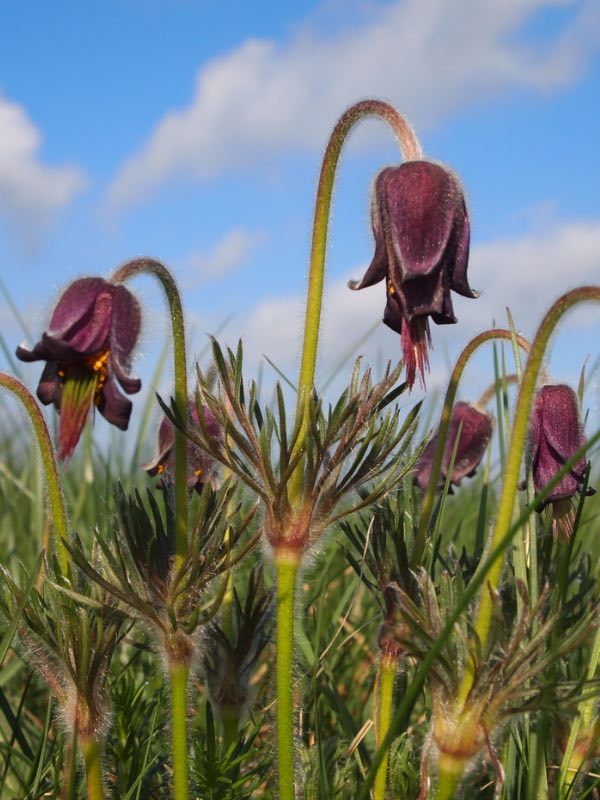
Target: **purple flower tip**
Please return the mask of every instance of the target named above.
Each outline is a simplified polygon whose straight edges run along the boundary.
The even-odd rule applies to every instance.
[[[570,457],[585,443],[585,437],[580,417],[578,400],[573,388],[563,385],[543,385],[537,393],[530,423],[529,438],[529,446],[532,463],[534,487],[539,492],[556,474]],[[545,500],[543,505],[570,498],[581,490],[587,463],[582,457],[562,479]]]
[[[460,435],[451,476],[451,484],[458,486],[463,478],[472,476],[482,459],[492,434],[493,420],[490,415],[466,402],[458,402],[453,408],[445,447],[442,460],[442,466],[438,488],[444,487],[460,427]],[[426,489],[430,478],[434,455],[438,441],[438,433],[426,445],[416,467],[415,481],[421,489]]]
[[[467,276],[470,236],[470,225],[462,188],[456,176],[446,168],[428,161],[410,161],[395,167],[387,167],[376,177],[372,206],[372,224],[375,241],[375,253],[372,261],[361,281],[352,281],[348,284],[351,289],[361,289],[385,280],[387,299],[383,322],[400,335],[409,386],[413,386],[417,371],[425,385],[425,371],[429,369],[428,349],[431,345],[429,329],[429,316],[437,324],[449,324],[455,321],[450,290],[472,299],[478,296],[469,286]]]
[[[532,464],[533,481],[536,492],[541,491],[586,441],[580,417],[578,399],[573,389],[566,385],[549,385],[542,386],[536,394],[529,432],[529,452]],[[572,499],[578,492],[582,491],[588,464],[585,458],[581,458],[569,470],[541,504],[538,512],[551,503],[552,509],[552,528],[554,535],[561,533],[569,539],[574,533],[575,515]],[[594,490],[588,487],[587,494],[593,494]]]
[[[157,452],[153,459],[142,467],[151,476],[167,474],[174,475],[175,459],[175,429],[168,417],[164,416],[159,427]],[[188,458],[187,480],[189,488],[200,492],[204,483],[212,481],[215,469],[214,459],[203,449],[188,440],[187,452]],[[218,439],[222,433],[218,422],[208,407],[203,406],[203,413],[207,428],[211,436]],[[188,420],[192,426],[199,427],[198,413],[195,398],[188,398]]]
[[[132,405],[119,389],[119,384],[126,394],[138,392],[141,386],[140,379],[130,377],[131,356],[139,335],[141,319],[140,307],[136,299],[124,286],[113,284],[101,278],[82,278],[71,283],[60,298],[52,314],[48,329],[31,351],[20,345],[16,351],[17,357],[26,362],[42,360],[46,362],[37,390],[38,397],[44,405],[54,404],[60,414],[59,437],[59,457],[64,460],[71,455],[79,439],[91,407],[95,406],[110,423],[125,431],[128,426]]]

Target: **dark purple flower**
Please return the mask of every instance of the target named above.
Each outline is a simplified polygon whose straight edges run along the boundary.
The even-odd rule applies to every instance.
[[[482,459],[492,434],[493,418],[485,412],[466,402],[459,402],[453,407],[446,443],[443,454],[441,472],[438,487],[442,488],[445,483],[459,430],[461,431],[451,476],[451,484],[458,485],[464,477],[471,477]],[[429,482],[435,450],[439,439],[437,433],[426,445],[416,467],[415,481],[421,489],[426,489]]]
[[[546,485],[585,442],[585,437],[580,417],[578,399],[573,389],[566,385],[544,385],[537,392],[529,430],[529,450],[532,463],[533,484],[537,493]],[[585,459],[581,458],[560,481],[542,503],[539,510],[550,504],[552,505],[554,533],[561,531],[569,536],[573,533],[574,512],[570,498],[582,490],[588,463]],[[593,493],[593,489],[588,489],[588,493]]]
[[[162,475],[166,472],[174,476],[175,458],[174,446],[175,442],[175,428],[168,417],[164,416],[159,427],[158,438],[158,449],[154,458],[142,468],[151,476]],[[203,449],[188,439],[187,447],[188,461],[188,487],[200,492],[204,483],[211,481],[214,476],[215,463],[212,457]],[[214,438],[220,439],[221,431],[219,424],[208,407],[204,406],[203,412],[209,434]],[[200,426],[195,399],[190,398],[188,402],[188,422],[196,427]]]
[[[469,288],[467,276],[470,236],[470,226],[462,188],[456,176],[446,168],[428,161],[410,161],[395,167],[387,167],[376,177],[372,205],[372,224],[375,241],[375,255],[361,282],[351,281],[348,286],[353,289],[362,289],[386,279],[387,300],[383,322],[400,334],[409,387],[413,386],[417,370],[424,386],[425,370],[429,368],[428,349],[430,345],[429,316],[437,324],[455,323],[450,289],[470,299],[479,296]]]
[[[59,437],[59,457],[64,460],[71,455],[79,439],[91,407],[95,406],[110,423],[123,430],[128,427],[132,404],[120,391],[118,383],[127,394],[138,392],[141,386],[140,380],[129,375],[131,356],[139,335],[141,315],[138,302],[124,286],[110,283],[101,278],[83,278],[73,282],[61,296],[53,312],[48,329],[32,350],[19,346],[15,354],[22,360],[29,362],[41,360],[46,362],[37,390],[38,399],[45,405],[54,404],[60,414]]]

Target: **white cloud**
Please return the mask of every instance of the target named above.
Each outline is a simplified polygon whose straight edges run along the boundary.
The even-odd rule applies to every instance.
[[[418,126],[433,124],[467,104],[506,88],[525,87],[543,90],[560,86],[577,75],[600,40],[600,7],[595,0],[466,0],[454,3],[437,0],[400,0],[390,4],[374,5],[367,24],[325,37],[305,30],[283,45],[267,40],[248,40],[230,53],[203,66],[198,73],[194,98],[186,108],[171,111],[158,123],[142,148],[125,162],[109,190],[109,204],[117,209],[143,200],[153,190],[172,177],[205,178],[231,169],[259,167],[276,154],[299,148],[321,147],[334,121],[347,105],[366,96],[388,97]],[[554,5],[573,5],[570,19],[552,41],[536,48],[515,42],[515,37],[536,12]]]
[[[244,264],[254,249],[264,241],[264,234],[259,232],[250,232],[240,228],[234,228],[215,244],[209,253],[201,253],[197,252],[190,255],[187,261],[187,273],[189,277],[187,281],[187,287],[191,289],[201,283],[220,280],[229,276]]]
[[[54,214],[66,205],[85,184],[83,173],[75,166],[48,166],[40,161],[39,152],[42,141],[41,133],[32,122],[23,107],[0,97],[0,216],[31,234],[32,229],[49,221]]]
[[[460,324],[445,326],[431,325],[434,349],[431,355],[431,386],[443,384],[447,375],[447,367],[473,335],[491,326],[494,319],[499,326],[506,327],[505,308],[509,306],[517,326],[526,337],[532,337],[546,310],[559,295],[576,286],[597,282],[600,257],[600,220],[557,225],[550,230],[512,239],[475,246],[472,250],[469,272],[471,287],[481,291],[480,299],[470,300],[453,294],[454,309]],[[357,269],[343,279],[326,283],[319,365],[319,381],[323,382],[345,355],[351,360],[360,352],[367,362],[376,365],[399,359],[401,354],[399,337],[382,324],[360,347],[352,348],[377,320],[381,320],[385,301],[382,283],[355,293],[347,288],[346,279],[360,277],[361,269]],[[246,318],[235,317],[227,329],[225,339],[232,345],[242,335],[249,375],[255,370],[264,353],[295,382],[302,335],[305,297],[297,296],[263,298]],[[579,306],[567,319],[565,328],[574,344],[572,363],[561,365],[560,374],[573,379],[600,329],[598,305]],[[587,327],[587,336],[573,336],[572,331]],[[589,336],[590,325],[595,325],[596,334]]]

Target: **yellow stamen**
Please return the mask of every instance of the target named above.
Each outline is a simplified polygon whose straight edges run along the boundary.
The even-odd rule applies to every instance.
[[[395,289],[392,283],[391,279],[389,279],[388,282],[388,290],[391,295],[394,295],[395,293]]]

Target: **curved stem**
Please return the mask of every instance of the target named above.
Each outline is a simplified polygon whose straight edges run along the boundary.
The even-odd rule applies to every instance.
[[[168,303],[172,328],[174,384],[175,390],[175,402],[185,424],[187,421],[188,412],[187,395],[187,370],[185,336],[181,298],[176,284],[169,270],[159,261],[149,258],[140,258],[129,261],[117,269],[111,279],[115,283],[121,283],[139,274],[148,274],[157,278],[163,287]],[[177,428],[175,432],[175,509],[176,549],[175,572],[181,565],[187,550],[188,500],[187,471],[187,439],[184,433]]]
[[[63,575],[67,575],[69,568],[69,558],[65,543],[68,539],[68,526],[63,494],[60,482],[57,462],[48,429],[40,408],[32,394],[25,387],[22,383],[13,377],[4,373],[0,373],[0,385],[18,397],[27,412],[34,430],[40,450],[46,478],[46,483],[59,565]]]
[[[490,546],[491,551],[502,541],[511,527],[515,498],[518,486],[520,468],[527,435],[533,398],[547,343],[557,323],[572,306],[587,300],[600,300],[600,287],[586,286],[572,290],[560,297],[552,306],[542,321],[531,346],[517,399],[502,487],[494,531]],[[482,593],[475,622],[475,631],[481,648],[485,649],[490,629],[493,607],[493,595],[499,584],[503,563],[503,559],[498,556],[492,564],[487,577],[486,588]],[[458,700],[463,704],[473,684],[474,676],[474,666],[471,659],[467,664]]]
[[[170,665],[171,711],[172,746],[173,772],[173,800],[188,800],[188,760],[187,737],[187,690],[189,670],[185,664],[175,663]]]
[[[500,329],[491,329],[474,337],[467,345],[458,358],[450,378],[444,401],[437,434],[437,445],[433,458],[429,482],[424,496],[417,534],[411,560],[411,566],[413,570],[421,564],[425,548],[427,535],[442,467],[443,456],[446,444],[452,410],[459,383],[467,363],[475,351],[484,343],[497,339],[511,340],[513,336],[510,330]],[[525,350],[529,350],[529,344],[523,337],[517,336],[517,342]]]
[[[387,657],[383,655],[381,659],[379,670],[379,691],[377,725],[377,745],[379,746],[384,739],[390,726],[393,708],[393,693],[395,678],[398,666],[398,659],[394,657]],[[374,785],[373,800],[385,800],[386,794],[387,776],[389,753],[385,753],[377,772]]]
[[[278,553],[275,558],[277,589],[277,724],[279,783],[279,800],[295,800],[294,760],[293,672],[293,634],[296,580],[299,564],[296,554],[288,554]]]
[[[104,800],[104,794],[102,777],[101,754],[101,745],[96,741],[91,739],[87,740],[80,739],[80,745],[84,760],[86,771],[87,800]]]
[[[323,291],[324,271],[332,193],[337,166],[343,145],[350,131],[363,118],[376,116],[387,122],[397,137],[404,159],[418,159],[421,155],[420,145],[411,127],[401,114],[389,104],[376,100],[364,100],[350,107],[339,119],[330,137],[323,159],[316,197],[311,248],[309,278],[302,358],[298,386],[298,404],[296,408],[297,416],[302,403],[307,400],[313,387],[317,353]],[[291,478],[289,493],[291,504],[296,504],[301,494],[303,466],[301,461]],[[305,409],[302,425],[298,439],[298,447],[302,448],[306,431],[307,418]]]

